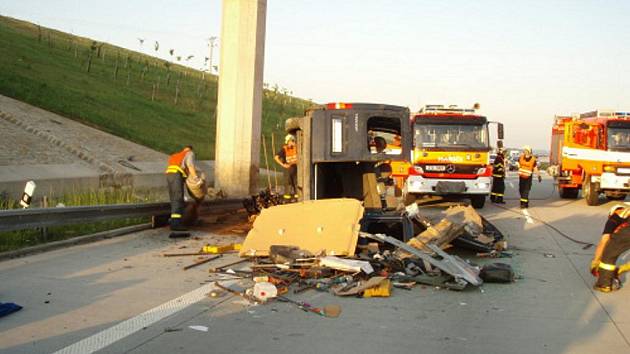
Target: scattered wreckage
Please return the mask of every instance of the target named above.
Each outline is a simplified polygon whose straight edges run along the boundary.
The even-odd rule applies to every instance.
[[[355,199],[341,198],[307,201],[263,208],[257,217],[243,244],[222,249],[212,248],[216,252],[227,250],[239,253],[242,258],[239,262],[252,262],[243,271],[225,267],[209,269],[212,273],[242,277],[254,281],[249,288],[237,289],[218,284],[222,290],[238,295],[253,303],[264,303],[273,299],[292,303],[305,311],[328,317],[337,317],[342,310],[337,306],[319,307],[286,298],[290,291],[295,294],[310,290],[328,292],[337,296],[388,297],[394,288],[409,290],[419,283],[455,290],[481,286],[484,282],[512,282],[515,275],[508,264],[497,263],[481,268],[456,255],[444,251],[459,238],[468,238],[460,246],[484,255],[505,256],[505,242],[499,231],[492,228],[469,206],[455,205],[445,210],[434,208],[418,208],[415,203],[398,212],[398,218],[376,221],[367,214],[361,202]],[[414,234],[410,236],[403,225],[407,225]]]

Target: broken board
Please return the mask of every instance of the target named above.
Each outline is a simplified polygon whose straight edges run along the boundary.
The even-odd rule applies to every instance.
[[[276,206],[264,209],[256,219],[244,242],[240,252],[240,256],[268,256],[271,245],[295,246],[314,254],[339,255],[354,255],[360,229],[360,221],[363,215],[364,209],[359,200],[344,198],[339,199],[333,199],[315,200]]]

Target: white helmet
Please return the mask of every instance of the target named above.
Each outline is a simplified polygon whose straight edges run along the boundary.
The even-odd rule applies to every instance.
[[[524,145],[526,146],[523,146],[522,150],[525,152],[529,152],[531,155],[532,151],[532,148],[528,145]]]
[[[288,144],[290,140],[291,141],[295,141],[295,137],[291,134],[287,134],[285,137],[285,144]]]
[[[620,215],[623,218],[630,216],[630,203],[627,202],[622,204],[617,204],[610,208],[608,215],[611,216],[619,209],[623,209],[623,210]]]

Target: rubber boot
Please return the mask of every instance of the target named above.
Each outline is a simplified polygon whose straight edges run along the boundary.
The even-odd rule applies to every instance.
[[[497,196],[499,197],[496,197],[495,203],[500,204],[506,204],[505,201],[504,201],[502,196]]]
[[[593,289],[602,292],[606,293],[621,289],[621,283],[619,279],[616,271],[607,270],[603,269],[599,269],[599,275],[597,281],[593,287]]]

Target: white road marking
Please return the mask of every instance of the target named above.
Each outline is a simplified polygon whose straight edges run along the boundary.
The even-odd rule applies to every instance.
[[[185,308],[206,298],[208,293],[216,289],[215,284],[207,284],[205,285],[136,316],[95,334],[56,352],[54,354],[88,353],[92,353],[102,349],[173,314]],[[233,280],[224,283],[227,287],[237,281]]]
[[[514,182],[508,182],[509,187],[513,189],[515,188],[514,184],[512,183]]]
[[[522,212],[525,217],[526,217],[527,223],[532,224],[534,224],[534,222],[529,213],[527,209],[522,209]]]

